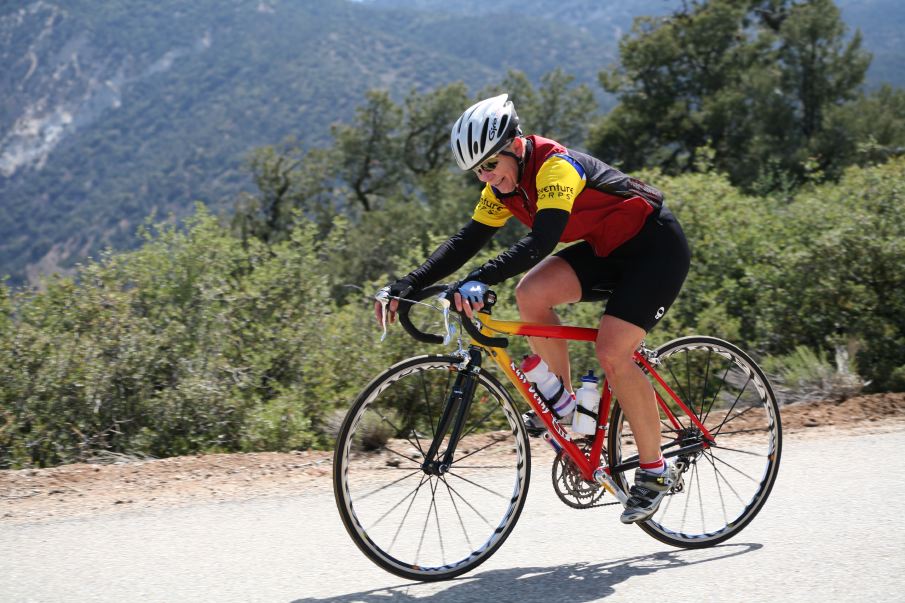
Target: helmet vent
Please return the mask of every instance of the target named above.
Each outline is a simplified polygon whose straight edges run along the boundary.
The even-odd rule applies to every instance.
[[[507,138],[507,127],[509,123],[509,115],[503,115],[500,121],[499,130],[499,137],[505,139]]]
[[[483,153],[485,148],[489,126],[490,120],[485,118],[483,125],[480,138],[480,146],[481,144],[480,152]]]
[[[469,148],[472,149],[471,153],[476,153],[477,143],[473,139],[472,126],[469,122],[468,128],[468,132],[467,143]]]

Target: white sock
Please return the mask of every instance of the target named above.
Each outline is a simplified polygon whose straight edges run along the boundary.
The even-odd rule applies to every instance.
[[[661,455],[657,461],[653,463],[641,463],[639,467],[645,471],[652,474],[659,475],[665,472],[667,467],[665,459]]]

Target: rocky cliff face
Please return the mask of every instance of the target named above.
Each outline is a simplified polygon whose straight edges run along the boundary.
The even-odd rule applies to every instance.
[[[187,46],[170,49],[159,57],[139,57],[124,50],[101,47],[90,31],[62,6],[38,0],[7,15],[0,15],[0,63],[7,65],[0,82],[6,91],[0,116],[0,174],[8,178],[20,170],[28,168],[40,169],[44,166],[50,153],[70,135],[102,118],[106,113],[121,108],[123,88],[155,74],[169,70],[180,57],[209,49],[212,44],[210,32],[205,32]]]

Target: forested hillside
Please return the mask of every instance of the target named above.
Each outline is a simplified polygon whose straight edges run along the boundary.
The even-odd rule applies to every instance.
[[[413,88],[423,90],[454,81],[465,81],[473,90],[500,79],[508,68],[518,68],[534,79],[560,64],[590,80],[599,66],[615,59],[615,40],[571,31],[552,21],[525,16],[509,18],[502,37],[498,25],[477,17],[453,17],[332,0],[293,2],[203,1],[188,3],[174,1],[126,3],[109,0],[104,2],[34,3],[0,14],[0,60],[9,67],[0,72],[0,267],[20,278],[29,265],[50,271],[108,243],[121,249],[135,243],[135,229],[149,213],[185,215],[196,198],[213,203],[224,201],[249,184],[241,161],[252,148],[294,137],[307,146],[326,142],[333,122],[348,120],[368,89],[381,87],[400,99]]]
[[[634,2],[573,0],[557,3],[554,11],[545,1],[462,2],[375,0],[352,2],[341,0],[266,0],[125,2],[76,0],[69,2],[5,3],[0,13],[0,129],[0,274],[11,274],[15,283],[66,267],[109,244],[121,249],[137,245],[136,228],[148,214],[184,216],[198,198],[219,208],[230,208],[238,191],[253,189],[242,163],[249,150],[294,136],[305,148],[329,143],[331,123],[349,121],[370,88],[386,89],[398,102],[413,88],[423,92],[458,80],[466,84],[471,94],[500,81],[509,69],[521,70],[534,85],[555,67],[590,85],[603,111],[615,101],[596,85],[597,73],[616,61],[618,37],[630,30],[633,16],[668,13],[682,3],[669,0]],[[901,26],[905,16],[898,0],[844,1],[843,16],[866,32],[864,46],[876,55],[867,77],[869,87],[885,80],[900,84]]]
[[[41,14],[44,35],[35,39],[60,60],[45,79],[37,58],[14,62],[19,87],[36,87],[36,112],[80,99],[88,109],[64,110],[43,131],[60,137],[49,155],[21,156],[45,168],[18,166],[6,185],[30,174],[58,174],[56,184],[96,213],[60,212],[58,198],[36,193],[18,206],[4,189],[3,210],[24,226],[39,224],[49,241],[61,215],[79,251],[130,232],[134,218],[118,218],[106,182],[122,182],[138,215],[147,207],[180,208],[188,197],[191,173],[203,180],[203,164],[184,159],[191,152],[221,168],[221,185],[248,183],[247,190],[228,196],[234,211],[219,214],[217,203],[194,205],[184,220],[157,218],[138,230],[141,244],[128,251],[108,251],[37,289],[0,285],[0,468],[43,466],[95,458],[100,453],[164,456],[199,452],[277,450],[330,446],[337,419],[363,384],[387,365],[420,349],[398,329],[380,346],[371,303],[378,287],[410,271],[469,218],[482,186],[471,173],[454,170],[449,155],[449,125],[478,95],[506,91],[512,95],[526,129],[593,152],[663,190],[690,241],[694,262],[679,298],[647,340],[652,345],[692,332],[723,337],[750,351],[771,375],[784,402],[843,399],[860,391],[905,391],[905,89],[863,86],[871,59],[860,36],[847,33],[833,0],[711,0],[687,3],[671,17],[639,19],[619,42],[619,61],[601,72],[615,108],[603,112],[588,82],[561,69],[535,74],[488,71],[486,88],[455,81],[420,88],[406,74],[374,71],[344,55],[346,68],[414,86],[369,88],[359,100],[347,98],[350,115],[324,123],[319,143],[298,141],[259,146],[229,169],[209,154],[219,140],[253,140],[238,124],[268,125],[253,109],[272,94],[302,94],[301,89],[267,89],[254,78],[261,68],[245,61],[255,49],[283,47],[289,65],[309,64],[273,40],[256,40],[231,65],[201,61],[240,27],[234,19],[194,38],[206,15],[185,12],[183,53],[170,54],[124,25],[117,35],[136,40],[133,55],[91,49],[90,37],[54,38],[76,14],[40,2],[17,14],[24,20]],[[512,219],[452,280],[507,249],[527,232]],[[169,169],[132,190],[128,170],[147,155],[165,158]],[[561,309],[566,323],[595,324],[601,312],[598,304],[577,304]],[[280,4],[228,5],[250,23],[266,23]],[[516,315],[513,281],[500,284],[497,316]],[[7,250],[32,243],[28,229],[9,227],[1,242]],[[575,368],[597,366],[592,345],[572,349]],[[273,112],[319,107],[336,114],[315,90],[306,105],[283,104]],[[62,130],[96,110],[102,130]],[[391,46],[412,66],[422,59],[368,36],[376,58]],[[310,11],[378,9],[337,2],[306,5]],[[129,12],[112,2],[105,20],[132,22]],[[114,165],[95,162],[103,150],[120,150],[125,159]],[[53,101],[53,82],[70,82],[72,96]],[[132,75],[83,77],[91,65]],[[160,97],[151,81],[159,76],[173,85]],[[52,166],[67,152],[72,163],[64,173]],[[184,196],[170,196],[163,184],[185,187]],[[76,143],[92,135],[94,155]],[[130,120],[148,129],[136,140]],[[512,355],[526,351],[525,342],[513,342]],[[104,165],[103,178],[81,179]],[[172,15],[173,3],[150,15]],[[7,103],[3,119],[19,119]],[[193,101],[176,93],[195,90]]]

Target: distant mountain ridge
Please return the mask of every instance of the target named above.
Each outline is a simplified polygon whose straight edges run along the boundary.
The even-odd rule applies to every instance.
[[[183,215],[197,198],[218,205],[249,184],[241,161],[249,149],[293,136],[308,147],[328,141],[330,124],[350,119],[369,88],[389,89],[400,100],[412,87],[423,90],[461,80],[474,91],[501,80],[508,68],[523,70],[533,81],[557,66],[593,85],[598,71],[616,60],[618,36],[628,30],[633,15],[669,12],[675,1],[564,0],[551,11],[547,2],[504,0],[495,3],[385,0],[198,0],[194,2],[133,0],[38,0],[0,11],[0,153],[0,274],[11,274],[16,282],[62,268],[108,244],[121,249],[135,244],[135,227],[150,213]],[[858,8],[863,16],[892,5],[891,0],[876,0]],[[883,39],[884,48],[902,48],[893,32]]]

